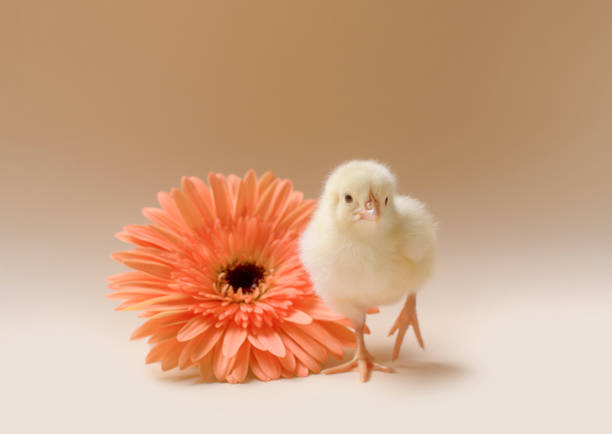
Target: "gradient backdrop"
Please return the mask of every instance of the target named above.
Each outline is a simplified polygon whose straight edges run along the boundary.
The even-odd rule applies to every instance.
[[[255,1],[4,1],[0,2],[0,307],[2,432],[216,432],[226,430],[302,432],[610,432],[612,337],[611,247],[612,189],[612,4],[608,1]],[[178,186],[181,175],[205,176],[210,171],[244,173],[249,167],[290,178],[309,197],[317,197],[326,174],[337,164],[351,158],[373,158],[389,163],[399,177],[400,189],[425,201],[440,221],[440,257],[436,275],[420,297],[419,310],[427,351],[422,353],[409,333],[395,375],[375,373],[369,384],[358,384],[357,374],[234,385],[199,383],[194,373],[161,373],[159,366],[144,366],[147,343],[127,341],[139,321],[134,313],[114,313],[116,303],[106,299],[105,276],[125,270],[108,255],[127,246],[112,237],[124,224],[145,223],[139,209],[155,205],[156,192]],[[400,307],[394,306],[371,318],[370,348],[383,361],[390,359],[393,339],[384,337]]]

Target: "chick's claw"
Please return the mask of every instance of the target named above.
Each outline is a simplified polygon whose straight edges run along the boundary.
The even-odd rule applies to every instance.
[[[370,376],[370,372],[373,370],[390,373],[396,372],[393,368],[374,362],[371,355],[361,356],[357,353],[354,358],[350,361],[337,366],[323,370],[322,373],[327,375],[352,371],[357,370],[360,375],[360,380],[363,382],[367,382]]]
[[[419,345],[424,350],[424,344],[421,333],[416,310],[416,296],[412,294],[407,297],[406,302],[388,335],[389,336],[393,335],[397,330],[398,332],[392,354],[392,360],[396,360],[398,358],[403,340],[409,327],[412,326]]]

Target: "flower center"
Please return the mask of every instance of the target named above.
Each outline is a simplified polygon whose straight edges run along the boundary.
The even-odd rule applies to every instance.
[[[265,269],[257,264],[251,263],[241,263],[234,265],[225,270],[224,280],[233,288],[234,292],[241,288],[243,293],[249,294],[256,289],[265,276]]]

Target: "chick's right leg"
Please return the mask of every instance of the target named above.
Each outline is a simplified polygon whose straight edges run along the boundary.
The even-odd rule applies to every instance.
[[[370,376],[371,370],[375,370],[390,373],[395,372],[393,368],[374,362],[374,358],[367,350],[365,346],[364,337],[365,322],[361,320],[355,327],[357,346],[356,352],[352,360],[343,364],[322,371],[323,374],[333,374],[357,370],[360,374],[360,380],[363,382],[367,382]]]

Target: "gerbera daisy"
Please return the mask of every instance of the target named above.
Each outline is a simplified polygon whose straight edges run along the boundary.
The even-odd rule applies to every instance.
[[[134,250],[114,253],[113,258],[136,270],[109,277],[109,287],[115,291],[108,298],[126,300],[116,310],[142,310],[141,316],[149,319],[132,334],[131,339],[147,337],[153,346],[146,359],[147,363],[161,362],[162,369],[198,367],[202,378],[242,383],[250,369],[257,378],[266,381],[280,377],[305,376],[310,372],[318,373],[330,354],[341,360],[344,347],[354,347],[354,333],[345,327],[346,322],[330,310],[315,293],[311,282],[298,257],[298,237],[307,224],[315,205],[314,201],[304,200],[302,192],[293,190],[290,180],[276,178],[269,171],[258,180],[254,171],[249,171],[242,179],[234,175],[227,177],[212,173],[208,177],[210,188],[197,177],[182,177],[182,189],[157,194],[161,209],[145,208],[142,213],[153,223],[149,225],[128,225],[116,237],[137,246]]]

